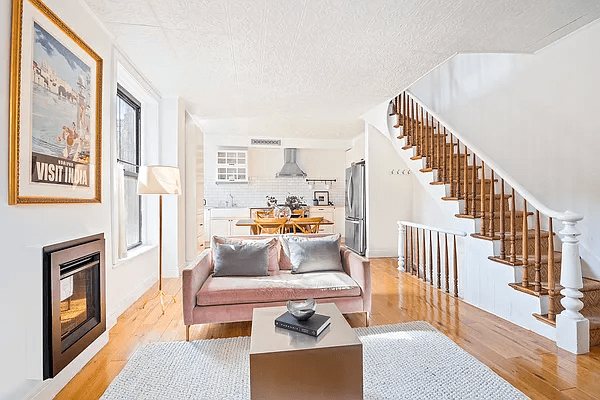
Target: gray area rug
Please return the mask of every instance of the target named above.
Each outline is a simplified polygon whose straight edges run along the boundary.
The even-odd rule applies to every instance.
[[[363,344],[364,398],[369,400],[398,399],[527,399],[527,397],[426,322],[419,321],[393,325],[376,326],[355,329]],[[122,371],[107,389],[101,399],[108,400],[201,399],[250,399],[249,366],[250,337],[203,340],[188,342],[152,343],[138,349]]]

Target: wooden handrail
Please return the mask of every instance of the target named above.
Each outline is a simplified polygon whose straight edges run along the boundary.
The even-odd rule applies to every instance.
[[[416,228],[421,229],[430,230],[436,232],[445,233],[453,235],[462,237],[466,237],[467,233],[460,231],[448,230],[441,228],[437,228],[417,223],[401,220],[403,221],[397,221],[398,226],[402,225]]]

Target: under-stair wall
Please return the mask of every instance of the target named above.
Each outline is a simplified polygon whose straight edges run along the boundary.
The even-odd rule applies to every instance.
[[[600,54],[597,44],[600,40],[600,21],[596,21],[534,54],[459,54],[431,72],[410,87],[411,91],[452,129],[483,152],[545,205],[556,210],[572,210],[585,217],[579,224],[583,276],[600,279],[600,163],[600,124],[597,115],[600,104],[600,78]]]

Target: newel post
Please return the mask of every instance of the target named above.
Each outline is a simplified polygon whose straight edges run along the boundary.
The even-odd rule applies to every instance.
[[[584,296],[579,289],[583,288],[582,272],[579,251],[579,241],[578,237],[581,233],[576,228],[577,223],[582,217],[567,211],[560,219],[565,227],[558,233],[562,235],[562,248],[561,275],[560,284],[565,288],[560,291],[563,296],[561,303],[565,309],[556,318],[556,342],[559,347],[576,354],[589,353],[589,321],[579,312],[583,307],[583,303],[580,299]]]
[[[405,240],[406,228],[400,221],[397,222],[398,226],[398,269],[405,272]]]

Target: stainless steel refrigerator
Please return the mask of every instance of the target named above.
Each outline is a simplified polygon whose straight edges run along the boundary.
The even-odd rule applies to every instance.
[[[356,252],[361,255],[365,255],[366,247],[366,232],[365,219],[366,215],[365,166],[364,160],[356,163],[352,163],[350,167],[346,169],[345,184],[346,195],[345,198],[345,245]]]

